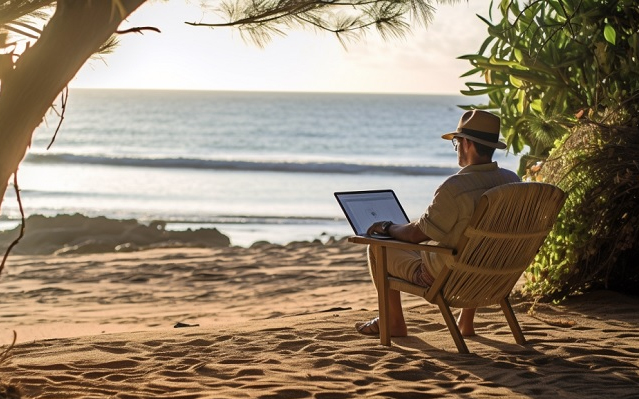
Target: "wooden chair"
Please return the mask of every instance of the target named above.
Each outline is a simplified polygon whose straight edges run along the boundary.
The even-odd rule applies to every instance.
[[[450,308],[473,308],[499,304],[517,343],[523,346],[525,339],[508,299],[514,286],[524,271],[531,263],[553,225],[565,199],[564,192],[551,184],[532,182],[522,182],[502,185],[486,191],[482,196],[468,225],[455,248],[444,248],[434,241],[416,244],[390,240],[382,240],[359,236],[349,237],[350,242],[370,245],[375,254],[378,269],[375,274],[380,279],[376,283],[378,289],[380,338],[382,345],[391,346],[388,320],[388,289],[401,291],[420,296],[439,308],[460,354],[469,352]],[[430,288],[417,285],[388,275],[386,252],[388,248],[435,252],[452,255],[453,263],[441,271]]]

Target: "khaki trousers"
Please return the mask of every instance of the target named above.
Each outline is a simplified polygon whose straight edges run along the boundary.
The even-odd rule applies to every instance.
[[[416,272],[421,269],[422,263],[421,255],[419,251],[404,250],[393,248],[387,248],[387,268],[389,275],[403,279],[410,282],[414,282]],[[376,262],[375,255],[370,246],[367,248],[369,271],[373,280],[376,281],[375,278]]]

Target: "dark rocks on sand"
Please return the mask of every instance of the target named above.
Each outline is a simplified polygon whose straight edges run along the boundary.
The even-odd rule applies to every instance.
[[[30,216],[26,221],[24,235],[20,241],[12,250],[12,254],[49,254],[56,253],[60,254],[81,253],[126,252],[161,246],[230,247],[230,239],[216,229],[204,229],[181,231],[170,231],[165,229],[165,222],[155,221],[148,226],[141,224],[135,220],[116,220],[103,217],[96,217],[92,218],[78,214],[72,215],[60,215],[53,217],[46,217],[39,215]],[[20,226],[12,230],[0,232],[0,245],[6,249],[19,234]]]

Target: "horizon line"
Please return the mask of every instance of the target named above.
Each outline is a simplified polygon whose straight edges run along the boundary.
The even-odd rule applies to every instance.
[[[427,93],[411,92],[397,92],[355,91],[312,91],[298,90],[300,91],[286,90],[240,89],[208,89],[186,88],[151,88],[119,87],[97,87],[77,86],[69,85],[67,88],[77,90],[88,90],[139,91],[172,91],[176,92],[180,91],[185,92],[212,92],[235,93],[263,93],[286,94],[333,94],[356,95],[391,95],[414,96],[447,96],[470,97],[464,95],[460,92],[456,93],[438,92]]]

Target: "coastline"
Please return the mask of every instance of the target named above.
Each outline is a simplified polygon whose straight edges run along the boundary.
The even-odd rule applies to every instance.
[[[350,235],[350,227],[345,219],[272,218],[267,220],[248,217],[235,217],[219,223],[201,222],[182,222],[158,220],[143,222],[133,219],[113,219],[102,216],[91,217],[76,213],[72,215],[62,214],[50,217],[41,215],[32,215],[25,219],[24,235],[10,253],[15,255],[77,253],[129,252],[158,247],[177,247],[181,246],[214,247],[234,246],[249,247],[255,243],[264,242],[281,245],[297,241],[313,241],[318,240],[325,243],[329,240]],[[3,220],[0,225],[5,230],[0,230],[0,248],[7,248],[19,235],[21,228],[20,220]]]
[[[260,242],[247,247],[188,244],[188,240],[150,244],[133,252],[106,251],[87,253],[57,250],[49,254],[11,254],[0,278],[3,300],[0,304],[0,344],[4,352],[10,345],[16,330],[17,342],[0,366],[0,383],[18,385],[24,397],[213,398],[258,397],[265,398],[456,397],[527,398],[563,397],[568,398],[635,397],[639,379],[638,298],[605,291],[589,293],[557,305],[534,303],[518,296],[512,303],[529,344],[517,346],[500,311],[495,306],[479,310],[477,317],[477,337],[467,339],[471,355],[459,355],[437,308],[414,296],[403,296],[410,336],[394,339],[392,348],[381,347],[377,338],[358,335],[352,325],[376,315],[377,297],[367,272],[364,248],[341,240],[291,242],[285,245]],[[68,228],[38,230],[41,236],[73,236]]]

